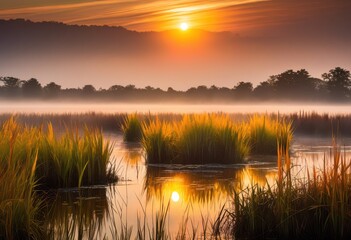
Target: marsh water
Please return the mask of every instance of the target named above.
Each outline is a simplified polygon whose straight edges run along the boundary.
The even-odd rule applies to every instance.
[[[112,228],[120,232],[122,228],[133,228],[133,234],[136,234],[138,223],[146,228],[147,235],[154,228],[156,215],[162,207],[166,208],[169,203],[168,214],[166,220],[166,227],[170,236],[175,236],[186,223],[189,230],[196,230],[201,235],[203,231],[202,226],[208,221],[208,228],[216,219],[223,206],[229,209],[232,207],[232,199],[235,191],[239,192],[254,184],[264,186],[268,183],[273,186],[277,178],[277,165],[275,156],[260,156],[250,157],[245,164],[223,165],[155,165],[145,164],[144,152],[139,144],[125,144],[120,134],[106,134],[106,138],[114,142],[113,159],[121,179],[117,184],[110,186],[97,186],[81,189],[67,189],[58,191],[52,201],[53,210],[49,220],[53,225],[64,226],[69,219],[76,219],[75,224],[82,224],[84,235],[89,236],[114,238]],[[291,149],[291,157],[293,165],[292,175],[298,179],[307,178],[308,171],[322,170],[324,165],[332,164],[332,138],[316,138],[296,136]],[[346,158],[351,157],[351,139],[339,139],[340,150]]]
[[[51,192],[46,198],[50,207],[47,218],[48,228],[55,232],[55,238],[65,239],[65,233],[70,232],[92,239],[101,239],[105,237],[115,239],[122,229],[127,230],[132,228],[132,237],[137,233],[138,227],[145,231],[147,236],[153,230],[156,224],[156,216],[160,209],[169,207],[167,211],[166,226],[169,236],[175,236],[180,230],[186,226],[190,232],[195,230],[199,235],[203,234],[203,225],[210,227],[215,221],[222,208],[231,209],[234,192],[243,191],[254,184],[262,186],[270,185],[274,186],[278,173],[276,156],[250,156],[244,164],[222,165],[156,165],[146,164],[142,147],[138,144],[127,144],[123,142],[122,135],[117,133],[105,133],[105,137],[113,143],[112,161],[120,178],[117,184],[109,186],[97,186],[59,190]],[[294,113],[299,111],[335,114],[344,114],[349,112],[343,105],[309,106],[268,104],[256,105],[188,105],[174,104],[170,105],[144,104],[65,104],[35,104],[35,111],[32,103],[9,103],[0,105],[0,113],[84,113],[88,112],[115,113],[147,112],[156,113],[170,112],[174,113],[205,112],[252,113]],[[311,136],[295,136],[291,148],[292,176],[297,179],[306,179],[311,172],[323,170],[324,166],[332,165],[333,157],[333,143],[331,137],[323,138],[318,138]],[[351,139],[346,138],[337,140],[343,157],[347,159],[351,159]]]

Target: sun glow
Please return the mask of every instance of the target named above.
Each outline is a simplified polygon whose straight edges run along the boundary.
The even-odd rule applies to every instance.
[[[172,193],[171,198],[173,202],[178,202],[180,198],[179,194],[177,194],[179,193],[175,191],[173,192]]]
[[[183,32],[184,31],[188,30],[189,26],[188,23],[184,22],[180,24],[180,28]]]

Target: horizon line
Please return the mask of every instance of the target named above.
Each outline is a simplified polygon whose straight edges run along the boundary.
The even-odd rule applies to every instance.
[[[193,28],[189,27],[190,28],[185,31],[181,31],[183,30],[176,28],[172,28],[164,30],[158,31],[154,30],[142,31],[134,30],[121,25],[93,24],[83,24],[71,23],[67,23],[60,21],[49,20],[39,21],[23,18],[0,18],[0,21],[21,21],[33,23],[37,24],[44,23],[51,23],[62,24],[67,26],[84,27],[99,27],[104,28],[102,27],[117,28],[122,28],[126,30],[131,32],[142,33],[163,33],[173,31],[184,32],[198,31],[210,33],[223,33],[240,34],[232,31],[211,31],[197,28]]]

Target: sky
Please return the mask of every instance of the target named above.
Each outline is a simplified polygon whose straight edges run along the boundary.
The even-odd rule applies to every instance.
[[[23,18],[35,21],[57,21],[69,24],[104,25],[122,26],[136,31],[162,31],[177,28],[181,22],[187,22],[191,28],[201,29],[209,31],[231,31],[240,33],[262,31],[278,27],[291,25],[300,26],[306,23],[319,28],[320,24],[337,25],[349,18],[350,0],[344,0],[228,0],[221,1],[215,0],[193,0],[187,1],[179,0],[57,0],[1,0],[0,7],[0,19]],[[327,20],[336,21],[332,24]]]
[[[157,33],[149,46],[145,33],[142,38],[143,52],[134,49],[126,49],[126,54],[122,56],[118,54],[96,55],[95,52],[73,55],[69,51],[41,50],[33,53],[30,47],[21,54],[16,53],[5,46],[0,46],[0,53],[7,51],[8,55],[0,54],[0,76],[15,76],[25,79],[33,77],[44,83],[54,81],[66,87],[79,87],[85,84],[106,88],[115,84],[134,84],[139,87],[150,85],[156,87],[182,89],[200,85],[234,87],[239,81],[249,81],[256,85],[268,79],[270,75],[277,74],[289,69],[298,70],[305,67],[313,76],[320,78],[322,74],[337,66],[351,70],[351,0],[226,0],[222,1],[206,0],[85,0],[0,0],[0,19],[11,19],[22,18],[37,22],[44,21],[55,21],[69,24],[122,26],[130,30],[147,33],[151,31]],[[182,22],[189,24],[189,30],[180,38],[170,34],[168,30],[178,29]],[[202,36],[195,39],[194,29],[211,32],[211,38]],[[97,45],[103,45],[105,40],[101,39]],[[46,45],[44,36],[40,44]],[[165,34],[169,40],[163,42]],[[231,35],[220,35],[224,32]]]

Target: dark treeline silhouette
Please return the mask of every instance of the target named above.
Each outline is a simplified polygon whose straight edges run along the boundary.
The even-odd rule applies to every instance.
[[[23,80],[13,77],[0,77],[0,98],[5,100],[22,99],[80,99],[84,100],[125,101],[133,102],[138,101],[148,101],[152,102],[165,101],[208,102],[239,102],[262,101],[274,101],[311,102],[321,101],[328,102],[351,102],[351,75],[349,70],[337,67],[321,75],[321,79],[312,77],[304,68],[298,71],[288,70],[277,75],[270,76],[268,80],[261,83],[254,88],[252,83],[248,82],[240,82],[232,88],[212,86],[211,87],[203,86],[193,87],[185,91],[177,91],[170,87],[166,91],[161,89],[148,86],[144,88],[138,88],[134,85],[114,85],[107,89],[97,89],[92,85],[86,85],[81,88],[70,88],[64,89],[56,83],[52,82],[44,86],[36,79]]]

